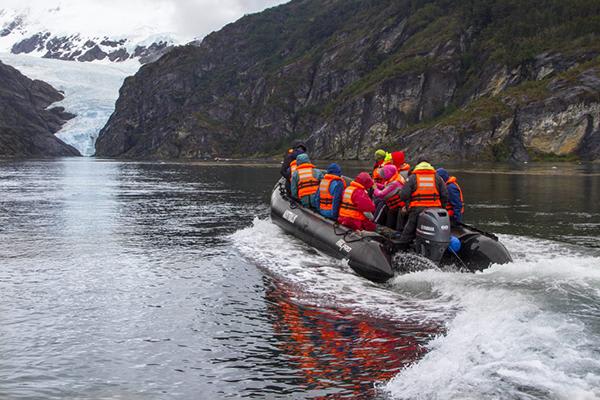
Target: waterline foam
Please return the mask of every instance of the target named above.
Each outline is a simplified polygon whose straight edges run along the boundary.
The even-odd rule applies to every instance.
[[[428,352],[422,359],[405,369],[389,382],[380,384],[379,389],[391,398],[402,399],[579,399],[583,400],[600,398],[600,296],[600,258],[584,250],[540,239],[506,236],[501,237],[516,261],[508,265],[495,266],[481,273],[473,274],[427,270],[396,277],[384,285],[377,285],[357,276],[343,263],[326,256],[286,234],[269,221],[255,219],[253,226],[236,232],[231,238],[238,250],[247,258],[277,277],[290,281],[300,288],[303,298],[297,300],[320,304],[344,305],[362,313],[384,316],[393,320],[434,321],[445,326],[445,333],[429,342]]]

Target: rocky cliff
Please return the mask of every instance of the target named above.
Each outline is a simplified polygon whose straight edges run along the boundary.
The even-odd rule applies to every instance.
[[[370,158],[375,147],[406,148],[413,157],[425,156],[437,159],[518,160],[557,158],[600,159],[600,40],[600,5],[595,0],[522,2],[515,0],[297,0],[244,18],[205,38],[198,46],[179,47],[125,81],[115,111],[101,133],[96,146],[98,156],[145,158],[208,158],[218,156],[252,156],[278,153],[295,137],[307,140],[315,158]]]
[[[53,103],[63,99],[63,95],[47,83],[37,80],[32,80],[24,76],[17,70],[0,62],[0,156],[17,157],[75,156],[80,155],[77,150],[58,139],[54,135],[68,119],[73,118],[72,114],[66,113],[62,107],[47,108]]]

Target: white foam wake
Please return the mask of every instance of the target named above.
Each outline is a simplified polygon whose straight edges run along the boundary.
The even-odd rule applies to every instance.
[[[600,397],[600,362],[597,345],[600,339],[597,322],[600,315],[597,310],[600,303],[600,272],[597,258],[558,256],[551,254],[545,258],[495,267],[481,274],[473,275],[425,271],[395,278],[393,285],[400,289],[409,282],[428,282],[440,296],[456,301],[463,310],[448,324],[447,334],[429,342],[429,352],[422,360],[403,371],[383,388],[395,399],[479,399],[483,398],[530,399],[536,398],[561,399],[595,399]]]
[[[324,255],[293,237],[284,233],[281,229],[269,221],[256,218],[252,226],[234,233],[231,237],[235,247],[246,257],[269,273],[298,287],[296,300],[317,305],[327,305],[341,307],[362,313],[405,321],[409,320],[430,321],[444,321],[457,312],[454,305],[431,296],[430,287],[425,287],[420,283],[407,287],[401,292],[390,291],[387,285],[377,285],[357,275],[343,262]]]
[[[234,233],[231,238],[241,253],[269,272],[298,286],[299,301],[348,307],[360,313],[386,317],[394,320],[435,321],[445,325],[447,333],[431,341],[427,355],[380,388],[391,397],[401,399],[479,399],[483,398],[530,399],[600,399],[600,354],[597,348],[600,341],[600,259],[583,250],[548,241],[505,235],[501,238],[513,255],[515,262],[509,265],[495,266],[477,275],[429,270],[396,277],[386,285],[376,285],[357,276],[344,264],[324,255],[283,232],[269,221],[255,219],[253,226]]]

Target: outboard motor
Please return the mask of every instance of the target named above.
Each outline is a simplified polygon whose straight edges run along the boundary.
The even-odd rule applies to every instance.
[[[440,262],[451,240],[451,228],[449,216],[445,209],[437,208],[432,208],[424,211],[418,216],[415,244],[415,248],[417,253],[429,259],[439,265]]]

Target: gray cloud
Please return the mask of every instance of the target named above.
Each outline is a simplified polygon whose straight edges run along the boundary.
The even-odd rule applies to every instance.
[[[120,32],[129,33],[132,28],[146,25],[161,31],[169,31],[179,34],[185,39],[200,38],[213,31],[218,30],[228,23],[233,22],[246,14],[258,12],[267,8],[286,2],[290,0],[129,0],[125,2],[117,0],[2,0],[1,8],[28,9],[33,10],[40,20],[48,20],[48,10],[60,6],[63,20],[60,26],[67,30],[86,31],[93,25],[96,31],[102,31],[108,34],[114,34]]]
[[[287,0],[178,0],[175,5],[175,13],[173,23],[175,31],[187,36],[202,37],[211,32],[219,29],[228,23],[233,22],[246,14],[257,12],[273,6],[287,2]]]

